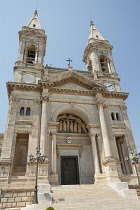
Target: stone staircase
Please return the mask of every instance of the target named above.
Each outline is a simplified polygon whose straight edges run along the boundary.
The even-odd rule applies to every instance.
[[[52,206],[53,206],[55,210],[108,210],[140,210],[140,200],[128,200],[123,197],[109,186],[107,185],[97,185],[93,184],[95,185],[69,185],[55,186],[51,187],[52,199],[52,203],[48,203],[44,202],[39,204],[36,204],[22,208],[20,209],[23,210],[46,210],[47,207]]]
[[[129,189],[135,189],[140,200],[140,185],[129,185]]]

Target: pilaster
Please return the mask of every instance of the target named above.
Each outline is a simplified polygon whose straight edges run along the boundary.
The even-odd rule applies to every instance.
[[[49,99],[49,97],[47,96],[43,96],[42,99],[42,106],[41,121],[41,130],[40,139],[40,143],[41,153],[47,155],[46,152],[47,154],[46,147],[47,136],[48,130],[47,122],[48,120],[47,112],[48,108],[47,110]]]
[[[112,157],[112,153],[111,149],[110,140],[108,132],[108,130],[104,113],[104,108],[107,108],[106,104],[104,102],[101,98],[98,98],[97,101],[99,111],[99,115],[101,127],[102,134],[104,147],[105,157],[105,158],[103,162],[104,167],[106,176],[107,182],[115,182],[120,181],[118,177],[119,177],[118,171],[117,168],[117,160]]]

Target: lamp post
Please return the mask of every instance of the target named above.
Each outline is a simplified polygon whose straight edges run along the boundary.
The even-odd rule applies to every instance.
[[[38,194],[37,196],[38,188],[38,184],[37,186],[38,182],[38,164],[40,163],[44,163],[45,159],[46,161],[46,156],[44,155],[41,156],[40,149],[39,145],[36,149],[36,157],[35,157],[31,154],[29,157],[29,161],[32,163],[36,162],[36,179],[34,193],[34,199],[32,203],[34,204],[38,204]]]
[[[128,161],[130,160],[133,165],[134,163],[134,166],[135,168],[138,181],[139,186],[140,184],[140,179],[138,171],[136,164],[138,164],[140,160],[140,153],[135,154],[133,149],[130,149],[129,152],[132,156],[132,159],[129,159],[126,155],[125,160]]]

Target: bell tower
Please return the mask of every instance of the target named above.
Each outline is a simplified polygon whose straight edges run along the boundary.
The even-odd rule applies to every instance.
[[[83,58],[83,62],[85,62],[87,71],[97,77],[106,87],[109,91],[115,91],[120,92],[121,90],[119,81],[120,81],[116,72],[112,56],[112,52],[113,46],[112,47],[109,43],[109,41],[105,40],[95,26],[91,20],[90,25],[90,30],[87,47],[85,49]]]
[[[112,54],[112,47],[107,40],[106,41],[96,28],[92,21],[91,20],[90,27],[90,31],[88,40],[88,44],[85,50],[83,60],[85,62],[86,66],[86,68],[89,72],[94,73],[95,71],[103,73],[107,73],[111,74],[116,73],[115,68],[113,61]]]
[[[41,27],[38,16],[38,12],[36,10],[34,14],[34,15],[26,26],[23,26],[21,31],[19,33],[19,48],[17,61],[14,68],[14,81],[17,82],[33,82],[37,83],[40,78],[41,80],[41,73],[44,68],[43,64],[46,48],[46,43],[47,37],[45,34],[45,32]]]

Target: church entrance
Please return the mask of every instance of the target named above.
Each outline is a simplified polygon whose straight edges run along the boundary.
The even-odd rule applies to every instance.
[[[76,156],[63,156],[65,157],[61,157],[61,185],[70,185],[79,184],[79,176],[78,161],[78,157]]]

